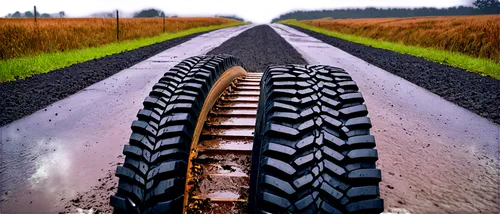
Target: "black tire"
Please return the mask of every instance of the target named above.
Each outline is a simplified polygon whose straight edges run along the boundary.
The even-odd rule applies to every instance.
[[[263,75],[256,125],[251,174],[250,207],[251,212],[266,213],[379,213],[383,211],[383,202],[379,194],[379,183],[381,179],[381,172],[376,167],[375,163],[378,158],[374,138],[370,133],[371,125],[366,106],[356,84],[343,69],[326,66],[287,65],[269,67]]]
[[[111,204],[114,208],[115,213],[182,213],[188,160],[193,134],[200,112],[209,91],[223,72],[234,66],[243,66],[240,60],[231,56],[197,56],[186,59],[168,71],[158,82],[143,103],[144,107],[137,115],[138,119],[131,124],[133,132],[130,138],[129,145],[125,145],[123,153],[126,157],[123,166],[118,166],[116,172],[119,180],[117,193],[111,197]]]

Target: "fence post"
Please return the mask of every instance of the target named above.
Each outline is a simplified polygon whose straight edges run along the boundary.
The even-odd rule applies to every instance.
[[[116,29],[116,37],[118,41],[120,40],[119,35],[119,12],[117,9],[116,14],[116,24],[117,22]]]
[[[163,13],[163,32],[164,34],[166,30],[165,21],[165,13]]]
[[[37,15],[36,6],[34,6],[34,21],[36,24],[37,20]]]

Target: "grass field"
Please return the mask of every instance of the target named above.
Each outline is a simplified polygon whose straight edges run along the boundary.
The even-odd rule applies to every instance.
[[[3,60],[20,57],[36,55],[43,53],[48,53],[100,46],[106,44],[116,42],[116,19],[110,18],[61,18],[38,19],[36,24],[32,19],[18,18],[20,19],[0,19],[0,60]],[[157,36],[163,33],[163,19],[159,18],[124,18],[120,20],[120,40],[130,40]],[[168,18],[165,20],[167,33],[175,33],[198,27],[237,23],[237,21],[229,19],[221,18],[208,17],[206,18]]]
[[[401,53],[423,57],[429,60],[461,68],[481,74],[500,79],[500,17],[496,16],[486,15],[485,16],[429,17],[407,18],[348,19],[342,20],[327,19],[298,21],[288,20],[282,22],[354,42],[378,48],[391,50]]]
[[[0,60],[0,83],[3,82],[26,78],[35,74],[46,73],[53,70],[69,66],[73,64],[149,45],[167,40],[184,36],[191,34],[244,24],[244,23],[222,18],[177,18],[173,19],[167,19],[167,23],[169,22],[167,33],[162,33],[163,27],[161,19],[127,19],[121,20],[125,29],[135,29],[131,26],[137,26],[140,29],[126,33],[126,30],[122,30],[124,36],[120,42],[115,41],[117,35],[112,35],[110,31],[112,27],[110,19],[69,19],[65,21],[62,19],[52,19],[56,22],[68,23],[80,20],[84,22],[78,24],[80,31],[76,30],[73,34],[62,27],[58,28],[54,24],[50,24],[51,19],[43,20],[49,28],[43,30],[45,35],[43,41],[35,39],[30,40],[28,35],[20,34],[17,42],[21,46],[29,48],[28,51],[12,51],[9,53],[18,53],[17,57],[4,60]],[[11,41],[3,39],[5,31],[0,36],[0,53],[5,46],[14,44],[17,41]],[[91,26],[85,27],[85,23],[90,24],[91,21],[107,23],[106,27]],[[35,32],[37,27],[33,27],[30,23],[23,23],[27,20],[16,20],[29,26],[25,29],[32,33]],[[55,32],[53,41],[50,38],[50,29]],[[34,46],[23,44],[34,42]],[[98,33],[99,29],[103,30],[102,35]],[[10,36],[10,40],[15,40],[15,37]],[[34,34],[30,38],[37,38]],[[19,27],[10,29],[23,29]],[[91,34],[96,30],[96,35]],[[4,41],[10,41],[5,45]],[[1,22],[7,19],[1,19],[0,24]],[[158,26],[159,30],[155,30]]]

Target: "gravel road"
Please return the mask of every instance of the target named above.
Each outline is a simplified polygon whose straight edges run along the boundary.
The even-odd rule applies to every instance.
[[[404,54],[400,54],[392,51],[375,48],[347,41],[293,26],[288,26],[340,49],[361,59],[407,80],[436,94],[447,100],[476,113],[500,125],[500,81],[489,77],[484,76],[461,69],[425,60],[424,58]]]
[[[245,68],[250,72],[264,72],[268,65],[297,64],[308,64],[297,51],[271,28],[267,25],[260,25],[246,31],[235,37],[230,39],[208,53],[209,54],[231,54],[241,59],[245,65]]]

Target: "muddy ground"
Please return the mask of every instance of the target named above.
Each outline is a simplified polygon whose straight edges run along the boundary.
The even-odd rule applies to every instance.
[[[375,48],[347,41],[308,30],[293,26],[289,26],[346,52],[374,65],[403,78],[438,95],[449,101],[467,109],[500,125],[500,81],[492,78],[484,76],[461,69],[425,60],[424,58],[404,54],[400,54],[392,51]]]
[[[98,179],[100,184],[92,187],[88,191],[81,193],[77,193],[77,196],[68,201],[64,206],[64,211],[60,213],[76,213],[84,211],[91,211],[95,214],[105,214],[113,212],[113,208],[109,204],[110,197],[115,193],[118,183],[118,179],[115,175],[115,170],[109,170],[104,177]]]

